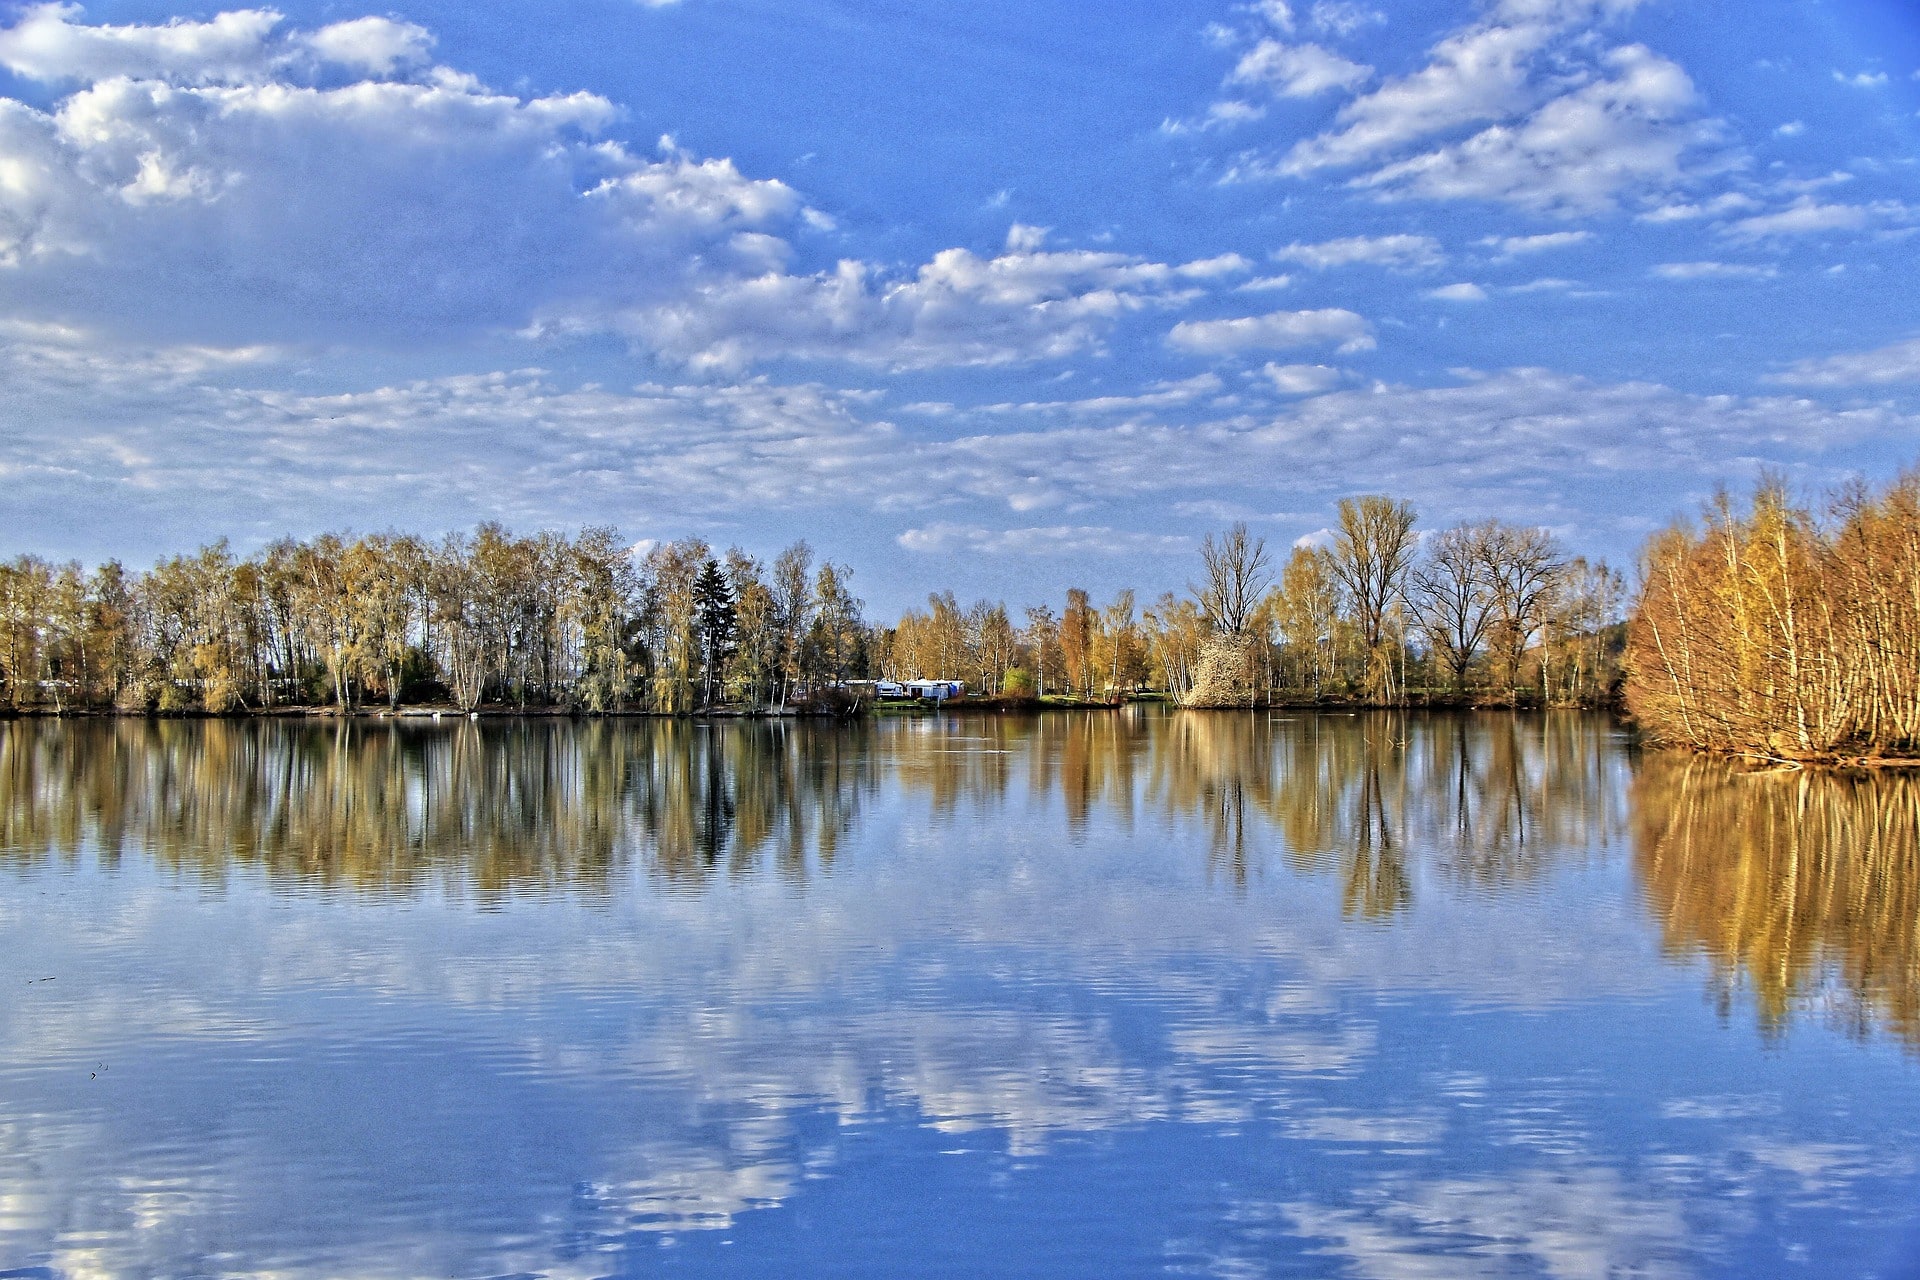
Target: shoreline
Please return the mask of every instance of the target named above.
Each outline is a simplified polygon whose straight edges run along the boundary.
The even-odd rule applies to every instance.
[[[904,702],[860,703],[844,709],[806,704],[779,706],[721,706],[685,711],[663,711],[635,708],[596,711],[578,707],[489,705],[469,710],[452,705],[417,704],[397,707],[279,706],[225,711],[100,708],[0,707],[0,720],[69,720],[90,719],[180,721],[201,720],[549,720],[650,719],[677,720],[841,720],[954,713],[997,714],[1037,714],[1057,712],[1118,711],[1130,706],[1155,706],[1175,710],[1225,714],[1281,711],[1345,713],[1368,711],[1437,712],[1508,712],[1585,711],[1623,713],[1617,704],[1546,706],[1532,703],[1488,702],[1447,696],[1389,703],[1327,698],[1275,698],[1241,706],[1185,706],[1169,695],[1152,694],[1109,701],[1071,699],[1050,695],[1044,698],[965,698],[937,704]]]

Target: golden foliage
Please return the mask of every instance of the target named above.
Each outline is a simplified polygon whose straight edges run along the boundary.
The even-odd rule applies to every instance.
[[[1920,752],[1920,474],[1907,474],[1878,496],[1855,490],[1834,503],[1824,523],[1792,504],[1779,481],[1764,482],[1744,511],[1722,495],[1708,510],[1703,527],[1677,526],[1654,538],[1644,555],[1642,597],[1629,629],[1627,696],[1629,708],[1654,740],[1711,751],[1793,761]]]

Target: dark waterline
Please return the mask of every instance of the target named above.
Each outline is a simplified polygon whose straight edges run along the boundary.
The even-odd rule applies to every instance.
[[[390,1276],[828,1275],[1895,1276],[1920,1241],[1920,778],[1741,774],[1723,763],[1632,750],[1608,719],[1591,715],[1199,714],[1138,707],[1124,712],[861,722],[17,722],[0,726],[0,1274]]]

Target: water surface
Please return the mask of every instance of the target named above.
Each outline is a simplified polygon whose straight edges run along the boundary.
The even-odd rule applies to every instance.
[[[1915,779],[1742,774],[1720,764],[1634,750],[1603,717],[1172,713],[897,720],[855,725],[654,722],[12,723],[0,737],[0,1273],[45,1276],[1201,1275],[1480,1276],[1893,1276],[1920,1241],[1920,785]]]

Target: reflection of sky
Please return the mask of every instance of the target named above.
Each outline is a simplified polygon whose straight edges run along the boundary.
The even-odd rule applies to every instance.
[[[0,1012],[0,1267],[49,1266],[61,1275],[592,1275],[672,1269],[790,1274],[854,1271],[1040,1274],[1679,1275],[1762,1275],[1811,1257],[1829,1274],[1864,1274],[1920,1188],[1920,1098],[1911,1057],[1807,1023],[1781,1044],[1701,1002],[1699,972],[1664,960],[1620,856],[1589,847],[1549,850],[1525,892],[1492,892],[1448,874],[1433,847],[1411,859],[1412,904],[1384,924],[1344,915],[1340,877],[1295,865],[1264,818],[1253,821],[1245,882],[1222,878],[1213,831],[1176,813],[1095,803],[1079,815],[1021,765],[1003,788],[936,803],[930,790],[887,781],[845,838],[830,875],[731,875],[689,895],[632,868],[607,896],[526,895],[482,908],[443,886],[398,899],[295,891],[242,867],[215,888],[135,858],[106,873],[88,856],[11,873],[0,885],[11,984]]]

